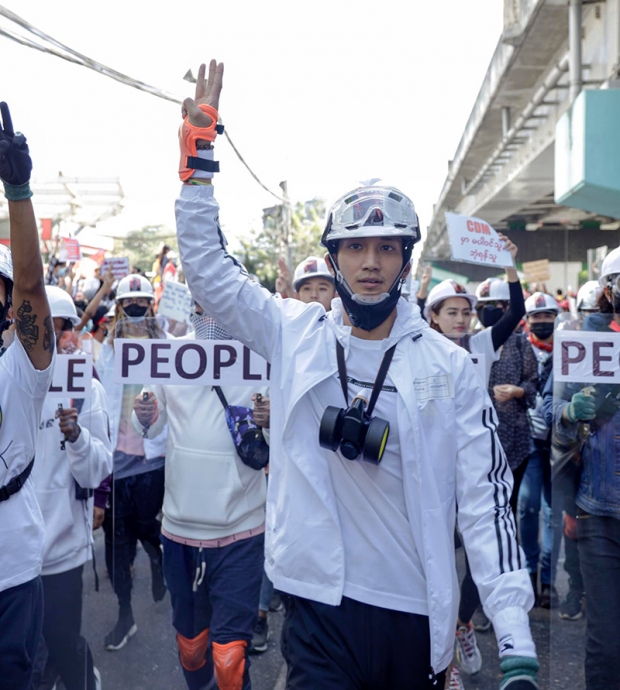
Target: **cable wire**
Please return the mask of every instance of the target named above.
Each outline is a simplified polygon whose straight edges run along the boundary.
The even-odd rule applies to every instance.
[[[0,27],[0,34],[22,45],[47,53],[83,67],[88,68],[128,86],[174,103],[182,104],[182,101],[172,94],[133,78],[106,66],[74,50],[40,30],[0,4],[0,15],[21,27],[41,40],[50,43],[53,47],[42,45],[7,29]],[[229,144],[240,161],[259,185],[266,191],[280,201],[286,203],[283,198],[269,189],[260,179],[250,167],[234,144],[227,131],[225,129],[224,134]]]

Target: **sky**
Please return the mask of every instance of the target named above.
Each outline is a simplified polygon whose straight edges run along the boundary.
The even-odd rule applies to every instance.
[[[226,63],[220,113],[233,141],[253,170],[269,188],[279,193],[278,183],[286,179],[292,202],[320,196],[331,202],[363,181],[376,176],[398,187],[414,200],[423,229],[428,225],[447,172],[502,30],[503,8],[502,0],[381,0],[225,0],[221,2],[170,3],[159,0],[4,0],[4,6],[63,43],[110,67],[181,97],[193,95],[193,86],[181,79],[188,70],[213,57]],[[178,105],[139,92],[92,71],[0,38],[0,99],[9,102],[15,127],[28,136],[36,179],[55,178],[59,170],[67,177],[119,177],[126,197],[123,213],[99,227],[99,231],[119,233],[153,224],[174,228],[174,200],[179,191],[177,131],[181,115]],[[262,209],[277,202],[250,177],[222,136],[215,144],[222,171],[215,180],[224,231],[230,238],[239,237],[260,226]],[[2,18],[1,27],[15,28]]]

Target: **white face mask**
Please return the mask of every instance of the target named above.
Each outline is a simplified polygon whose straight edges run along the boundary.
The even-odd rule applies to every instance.
[[[217,324],[213,318],[205,314],[190,313],[190,320],[194,328],[196,339],[217,340],[232,340],[233,338]]]

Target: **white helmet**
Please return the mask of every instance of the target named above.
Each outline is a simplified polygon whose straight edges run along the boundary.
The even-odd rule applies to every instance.
[[[587,281],[579,290],[577,296],[577,311],[598,311],[597,301],[602,291],[602,289],[598,281]]]
[[[334,203],[327,215],[327,225],[321,241],[331,251],[335,248],[328,243],[346,238],[373,237],[389,236],[410,238],[413,246],[420,238],[419,220],[412,201],[399,190],[394,187],[373,184],[366,186],[361,186],[343,196]]]
[[[68,293],[61,288],[47,285],[45,288],[52,318],[62,318],[70,321],[76,327],[81,321],[78,315],[74,302]]]
[[[610,252],[605,258],[602,264],[600,276],[598,280],[601,287],[605,287],[608,283],[608,278],[613,275],[620,274],[620,246]]]
[[[525,307],[527,315],[544,312],[551,312],[559,314],[561,310],[555,298],[545,293],[539,292],[535,292],[525,300]]]
[[[508,283],[500,278],[495,277],[493,278],[488,278],[479,285],[476,290],[476,295],[478,302],[497,301],[510,301],[510,293]]]
[[[122,279],[119,283],[116,290],[116,301],[127,298],[145,298],[154,299],[154,295],[152,286],[148,280],[139,274],[130,274]]]
[[[334,283],[334,277],[330,272],[324,259],[314,256],[309,256],[295,267],[293,286],[295,291],[298,292],[301,285],[305,280],[318,277],[327,279]]]
[[[430,292],[427,299],[424,311],[427,321],[430,321],[431,312],[433,306],[450,298],[457,297],[461,297],[467,299],[470,303],[472,310],[476,307],[477,301],[477,297],[468,292],[464,286],[448,278],[435,286]]]
[[[12,284],[14,280],[13,273],[13,268],[12,255],[10,249],[4,245],[0,245],[0,276],[11,281]]]

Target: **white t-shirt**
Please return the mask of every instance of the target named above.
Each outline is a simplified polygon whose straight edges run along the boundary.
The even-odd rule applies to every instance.
[[[494,349],[492,337],[492,328],[488,327],[472,335],[469,340],[469,349],[472,355],[478,354],[483,356],[483,360],[481,363],[483,367],[485,376],[484,381],[485,388],[488,388],[491,369],[494,362],[499,360],[500,356],[500,349],[496,350]]]
[[[51,382],[53,363],[46,371],[37,371],[30,361],[19,339],[15,338],[14,342],[0,359],[0,487],[5,485],[24,470],[34,456],[36,437],[43,404]],[[0,502],[0,591],[28,582],[40,574],[44,539],[44,522],[36,497],[31,475],[21,489],[7,500]]]
[[[345,575],[344,596],[369,604],[394,610],[428,615],[425,574],[421,560],[415,547],[407,514],[403,484],[403,470],[397,423],[397,392],[388,374],[372,415],[390,422],[390,434],[382,461],[378,467],[359,458],[351,462],[338,452],[331,457],[330,467],[345,551]],[[385,341],[368,341],[351,337],[351,345],[346,364],[349,381],[349,405],[358,393],[363,392],[368,402],[386,348]],[[310,394],[319,420],[328,405],[344,407],[344,398],[338,377],[334,376],[315,387]]]

